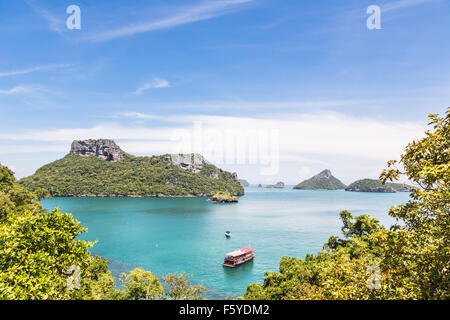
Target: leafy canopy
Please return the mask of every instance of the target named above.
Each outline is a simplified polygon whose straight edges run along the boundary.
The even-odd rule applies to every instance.
[[[201,171],[197,173],[179,167],[171,163],[166,156],[140,157],[126,155],[123,160],[115,162],[102,160],[95,157],[85,157],[69,154],[63,158],[46,165],[37,170],[32,176],[21,179],[20,184],[33,191],[43,188],[48,190],[52,196],[125,196],[129,195],[140,196],[171,196],[210,195],[217,190],[226,191],[230,193],[240,195],[244,194],[244,189],[233,177],[231,173],[222,170],[210,164],[205,164]]]
[[[136,300],[141,299],[200,299],[205,290],[203,286],[191,285],[189,277],[184,274],[167,275],[167,280],[170,290],[166,294],[159,279],[150,272],[139,268],[121,276],[121,280],[124,286],[123,290],[116,289],[115,280],[107,269],[108,261],[88,253],[94,243],[76,239],[80,234],[86,231],[70,214],[61,213],[58,208],[50,212],[42,208],[38,200],[38,196],[16,183],[12,172],[0,164],[0,300],[32,299],[36,300],[49,299],[53,300],[78,299]],[[79,269],[79,275],[75,270]]]

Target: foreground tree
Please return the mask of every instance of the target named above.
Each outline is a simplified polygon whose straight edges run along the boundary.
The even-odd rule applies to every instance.
[[[387,250],[394,251],[394,255],[387,255],[383,262],[383,267],[392,269],[392,285],[398,287],[405,282],[412,283],[417,297],[425,299],[448,299],[450,284],[449,272],[450,266],[450,167],[450,110],[448,110],[446,116],[442,118],[434,114],[429,116],[430,121],[429,125],[433,126],[433,131],[427,131],[424,138],[409,144],[400,161],[401,168],[397,168],[397,161],[388,161],[389,168],[382,173],[380,178],[383,182],[397,180],[403,175],[421,187],[411,192],[411,199],[408,203],[392,208],[388,213],[402,223],[394,227],[398,232],[391,236]]]
[[[89,250],[95,243],[76,239],[81,234],[87,230],[69,214],[61,213],[58,208],[50,212],[44,209],[38,201],[41,196],[47,196],[45,190],[38,195],[30,192],[16,182],[12,172],[7,168],[0,165],[0,300],[31,299],[35,300],[46,299],[58,300],[65,299],[83,299],[130,300],[166,298],[179,299],[200,299],[205,289],[203,286],[192,285],[188,276],[184,273],[167,275],[166,279],[169,289],[166,296],[160,280],[150,272],[138,268],[122,275],[121,280],[124,286],[123,290],[117,289],[111,272],[107,270],[108,264],[107,260],[90,254]]]
[[[163,278],[169,288],[167,292],[167,299],[180,300],[199,300],[204,299],[203,294],[206,289],[203,285],[195,285],[191,284],[189,275],[183,272],[184,273],[177,273],[168,275]]]
[[[324,249],[315,256],[309,255],[303,260],[285,257],[280,260],[280,273],[267,273],[263,285],[253,284],[248,287],[244,299],[449,299],[450,229],[449,221],[450,185],[450,108],[444,117],[430,114],[430,124],[434,129],[425,133],[425,137],[408,145],[400,161],[389,161],[387,170],[383,171],[380,177],[381,182],[397,180],[403,175],[420,187],[411,191],[411,200],[407,203],[390,209],[389,214],[397,219],[397,223],[388,230],[379,225],[378,221],[365,215],[354,218],[348,211],[341,212],[343,238],[331,237]]]
[[[86,241],[75,239],[85,230],[78,221],[74,220],[70,214],[63,214],[57,208],[50,212],[42,208],[38,201],[38,197],[16,183],[12,172],[7,168],[0,165],[0,299],[95,299],[96,295],[93,291],[93,283],[106,273],[107,263],[100,258],[91,256],[88,250],[94,244]]]
[[[159,279],[155,276],[149,271],[146,271],[140,268],[136,268],[128,274],[122,274],[122,282],[126,289],[125,294],[127,299],[133,300],[148,299],[155,299],[160,297],[164,294],[164,290]]]

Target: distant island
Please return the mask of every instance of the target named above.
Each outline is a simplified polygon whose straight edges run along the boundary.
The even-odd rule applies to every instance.
[[[294,189],[301,190],[334,190],[345,189],[346,185],[339,180],[333,176],[330,170],[326,169],[311,178],[300,183],[294,187]]]
[[[250,185],[248,181],[244,179],[238,179],[238,182],[244,187],[249,187]]]
[[[355,182],[351,184],[345,189],[346,191],[361,192],[378,192],[387,193],[404,192],[408,192],[415,188],[409,185],[397,183],[388,183],[384,184],[380,181],[375,179],[362,179]]]
[[[272,185],[267,185],[266,188],[274,188],[281,189],[285,187],[285,186],[284,182],[277,182],[276,184]]]
[[[72,142],[70,153],[63,158],[43,166],[37,170],[35,174],[20,180],[19,183],[30,190],[47,189],[52,196],[59,197],[63,196],[78,197],[96,196],[101,197],[185,197],[211,196],[220,191],[235,195],[244,195],[244,189],[237,179],[237,174],[228,172],[218,168],[207,161],[199,154],[187,154],[165,155],[146,157],[133,156],[120,149],[113,140],[103,139],[90,139]]]

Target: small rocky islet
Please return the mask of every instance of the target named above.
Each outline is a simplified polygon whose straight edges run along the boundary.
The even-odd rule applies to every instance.
[[[283,182],[278,182],[275,184],[267,185],[266,188],[268,188],[283,189],[285,187],[285,183]]]
[[[238,202],[238,198],[226,192],[216,192],[211,198],[207,200],[207,201],[215,203],[236,203]]]

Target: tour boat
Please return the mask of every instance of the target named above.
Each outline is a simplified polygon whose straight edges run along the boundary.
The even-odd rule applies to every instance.
[[[226,231],[225,234],[226,237],[231,237],[231,232],[230,231]]]
[[[249,248],[242,248],[235,251],[226,254],[223,265],[224,266],[232,268],[251,260],[255,257],[255,253],[253,249]]]

